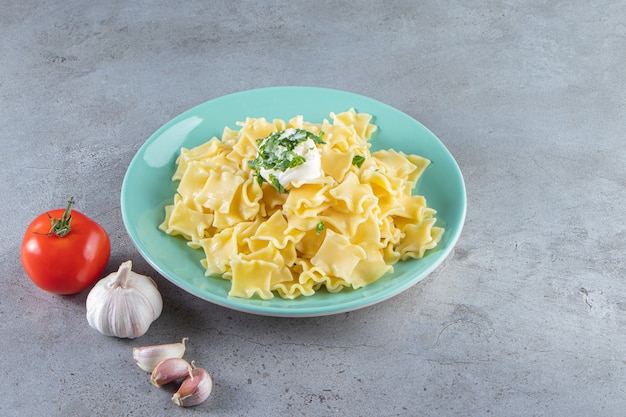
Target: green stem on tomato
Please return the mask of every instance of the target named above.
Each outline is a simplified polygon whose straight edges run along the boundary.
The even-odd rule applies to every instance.
[[[51,221],[51,227],[47,235],[55,235],[59,237],[65,236],[72,230],[70,225],[72,217],[71,212],[71,207],[75,202],[72,196],[68,202],[68,205],[63,214],[59,219],[54,218],[47,213]]]

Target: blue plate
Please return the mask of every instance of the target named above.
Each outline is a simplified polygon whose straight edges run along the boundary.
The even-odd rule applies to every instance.
[[[121,193],[121,209],[124,224],[134,244],[142,256],[162,275],[176,285],[194,295],[213,303],[236,310],[262,315],[292,317],[321,316],[359,309],[393,297],[420,281],[437,267],[450,253],[459,238],[466,214],[466,193],[462,175],[456,162],[442,143],[422,124],[398,110],[370,98],[344,91],[310,87],[274,87],[245,91],[217,98],[192,108],[165,124],[144,143],[130,163],[123,182]],[[432,164],[427,168],[414,192],[425,196],[429,206],[437,210],[438,224],[446,229],[438,248],[430,251],[421,259],[400,262],[394,265],[395,271],[364,288],[333,293],[319,291],[311,296],[288,300],[278,297],[268,300],[229,297],[230,282],[217,276],[205,277],[200,261],[204,256],[202,251],[189,248],[183,239],[167,235],[158,229],[164,215],[164,206],[172,203],[177,184],[171,181],[180,147],[190,148],[205,142],[214,136],[221,137],[225,125],[237,130],[236,122],[252,117],[289,119],[302,114],[307,121],[318,122],[329,118],[329,112],[339,113],[350,108],[373,115],[373,123],[379,127],[372,139],[372,150],[391,148],[411,154],[418,154],[431,160]]]

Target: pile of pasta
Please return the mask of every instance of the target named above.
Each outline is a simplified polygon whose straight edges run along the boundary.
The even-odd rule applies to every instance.
[[[411,194],[420,176],[431,162],[426,158],[389,149],[370,152],[370,138],[377,127],[371,123],[372,116],[351,109],[340,114],[330,113],[330,121],[311,123],[298,116],[288,121],[251,118],[237,123],[238,129],[225,128],[221,139],[216,137],[192,149],[182,148],[172,180],[179,181],[173,204],[166,206],[164,222],[158,227],[167,234],[182,236],[192,248],[204,250],[205,257],[201,262],[207,276],[218,274],[231,281],[230,297],[271,299],[276,294],[286,299],[308,296],[323,288],[330,292],[337,292],[347,287],[358,289],[393,271],[393,264],[401,260],[424,257],[425,251],[436,248],[444,229],[436,226],[435,210],[427,206],[425,196]],[[268,183],[260,184],[247,162],[257,157],[258,140],[290,127],[304,129],[322,137],[326,144],[319,144],[323,174],[319,179],[292,183],[287,193],[280,193]]]

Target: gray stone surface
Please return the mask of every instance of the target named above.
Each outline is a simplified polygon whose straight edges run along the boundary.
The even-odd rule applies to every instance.
[[[0,328],[0,374],[3,380],[2,416],[128,416],[209,414],[223,416],[520,416],[623,415],[626,408],[626,81],[626,8],[621,1],[574,2],[514,1],[439,2],[388,1],[319,2],[307,1],[123,2],[0,0],[0,138],[3,149],[1,195],[2,213]],[[335,88],[364,94],[403,110],[429,127],[448,147],[464,173],[468,194],[468,219],[454,255],[425,280],[396,298],[362,310],[323,318],[281,319],[238,313],[198,300],[157,275],[138,255],[123,227],[118,196],[125,170],[137,149],[161,124],[198,103],[236,91],[275,85],[309,85]],[[103,337],[89,327],[84,316],[86,292],[67,298],[46,293],[34,286],[22,270],[18,251],[25,227],[39,212],[63,206],[71,194],[78,200],[77,208],[103,224],[113,241],[108,273],[130,258],[139,272],[154,275],[166,302],[163,315],[143,338],[132,341]],[[189,354],[211,371],[216,385],[211,399],[193,410],[179,409],[132,364],[131,347],[176,340],[189,335]]]

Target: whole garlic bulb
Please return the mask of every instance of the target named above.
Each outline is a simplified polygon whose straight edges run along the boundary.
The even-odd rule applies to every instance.
[[[132,272],[132,261],[129,260],[121,264],[117,272],[112,273],[99,281],[92,289],[88,295],[86,302],[87,311],[86,316],[90,326],[105,335],[123,338],[134,338],[139,337],[146,333],[151,323],[159,317],[162,311],[162,299],[155,283],[150,277]]]

